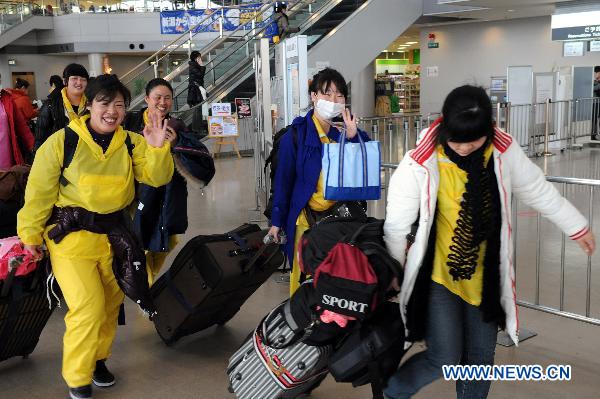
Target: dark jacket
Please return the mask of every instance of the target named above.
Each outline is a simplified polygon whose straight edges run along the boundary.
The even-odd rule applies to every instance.
[[[294,143],[293,135],[288,131],[281,139],[278,155],[279,159],[275,177],[275,183],[272,216],[272,225],[283,228],[287,236],[287,242],[285,249],[288,259],[292,259],[297,218],[315,191],[322,168],[323,145],[320,140],[315,126],[312,120],[313,111],[311,109],[305,117],[298,117],[291,123],[296,132],[296,143]],[[340,132],[332,126],[326,136],[337,142],[340,138]],[[370,141],[366,132],[358,130],[364,141]],[[354,137],[350,142],[358,142],[358,137]]]
[[[140,183],[137,188],[137,207],[134,219],[135,230],[141,239],[144,249],[155,252],[166,252],[170,250],[168,243],[170,235],[185,233],[188,227],[187,208],[187,186],[186,179],[175,169],[171,182],[164,186],[156,188]],[[123,125],[126,130],[142,134],[144,127],[143,114],[146,108],[136,112],[129,112],[126,116]],[[180,131],[175,131],[179,135]]]
[[[114,252],[113,265],[113,272],[120,288],[129,298],[139,305],[141,309],[151,317],[155,315],[155,308],[150,293],[147,276],[145,255],[135,234],[129,217],[125,211],[118,211],[111,214],[99,214],[76,207],[66,207],[62,208],[55,208],[48,224],[56,224],[48,233],[48,237],[58,243],[67,235],[72,232],[84,230],[100,234],[106,234]]]
[[[0,90],[0,100],[7,116],[9,129],[10,141],[13,159],[16,165],[24,164],[26,159],[31,152],[34,142],[33,134],[31,132],[22,113],[17,108],[10,93],[4,90]]]
[[[69,122],[69,118],[65,113],[64,105],[61,90],[55,89],[48,95],[47,99],[42,106],[38,115],[36,126],[35,139],[35,149],[39,148],[51,134],[67,126]]]
[[[187,99],[187,103],[191,106],[201,103],[204,99],[200,90],[200,87],[204,87],[204,79],[206,68],[206,66],[201,66],[195,61],[189,61],[189,82]]]

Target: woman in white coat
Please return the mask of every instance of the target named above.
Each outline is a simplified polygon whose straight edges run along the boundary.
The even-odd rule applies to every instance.
[[[428,129],[415,149],[409,152],[391,178],[389,188],[386,221],[384,227],[385,241],[392,255],[406,267],[400,295],[401,312],[411,342],[425,339],[428,349],[408,359],[389,381],[385,393],[389,399],[409,398],[424,386],[441,377],[443,365],[493,365],[498,326],[504,329],[517,344],[518,326],[512,249],[511,200],[512,194],[547,217],[591,255],[595,248],[594,238],[584,217],[545,178],[541,170],[530,161],[517,143],[506,133],[494,127],[490,99],[482,88],[464,85],[452,91],[445,100],[441,118]],[[457,381],[457,398],[486,398],[490,387],[490,381]],[[415,221],[418,225],[415,241],[408,251],[406,237]]]

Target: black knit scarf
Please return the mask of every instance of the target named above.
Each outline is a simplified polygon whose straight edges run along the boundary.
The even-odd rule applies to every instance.
[[[497,191],[496,180],[491,178],[490,168],[485,165],[484,152],[490,144],[488,140],[481,148],[466,156],[461,156],[455,152],[445,142],[444,149],[447,157],[461,169],[467,173],[467,180],[459,214],[448,257],[447,265],[453,280],[470,280],[475,272],[478,261],[481,244],[492,236],[496,224],[498,208],[494,200],[494,191]],[[493,163],[490,159],[487,165],[493,167]]]

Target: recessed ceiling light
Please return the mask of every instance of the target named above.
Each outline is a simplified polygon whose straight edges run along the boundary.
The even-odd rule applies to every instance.
[[[413,41],[409,42],[406,42],[406,46],[407,45],[417,44],[419,42]]]
[[[508,9],[507,12],[513,12],[516,10],[512,9]]]

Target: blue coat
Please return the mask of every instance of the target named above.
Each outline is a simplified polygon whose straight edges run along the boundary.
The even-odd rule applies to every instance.
[[[322,167],[321,162],[323,151],[323,145],[320,140],[316,127],[312,119],[313,111],[311,110],[303,117],[298,117],[293,121],[292,126],[296,131],[296,145],[290,129],[281,139],[278,155],[278,162],[274,184],[274,194],[272,216],[271,221],[273,226],[281,227],[287,235],[287,243],[284,248],[289,260],[293,259],[293,254],[297,219],[316,189]],[[340,140],[340,131],[332,126],[326,136],[337,142]],[[369,137],[363,130],[358,131],[364,141],[368,141]],[[350,142],[358,142],[358,137],[354,137]]]

